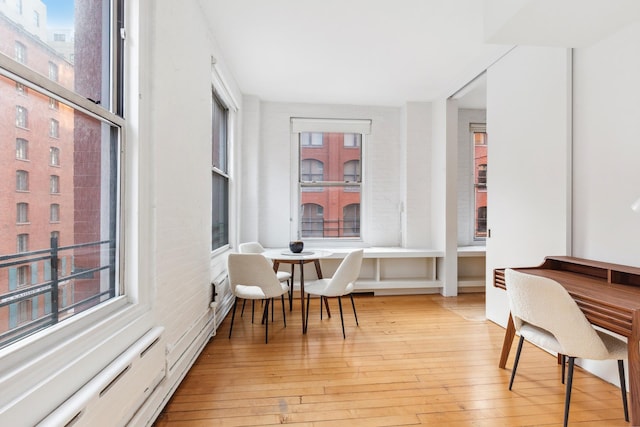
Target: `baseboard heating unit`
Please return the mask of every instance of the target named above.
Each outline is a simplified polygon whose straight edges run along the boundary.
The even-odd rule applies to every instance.
[[[165,377],[166,371],[164,348],[160,341],[164,328],[158,327],[151,329],[91,380],[37,425],[45,427],[116,426],[125,426]]]

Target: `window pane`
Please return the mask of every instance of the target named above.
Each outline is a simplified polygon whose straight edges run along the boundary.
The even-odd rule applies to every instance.
[[[229,233],[228,226],[228,179],[220,174],[213,173],[212,186],[213,191],[212,208],[212,251],[228,244],[229,242],[228,237]]]
[[[50,79],[113,111],[109,89],[111,72],[109,68],[110,48],[109,44],[110,0],[75,1],[71,0],[42,0],[28,3],[29,13],[10,13],[0,14],[0,32],[2,38],[11,37],[15,43],[0,43],[1,52]]]
[[[16,253],[24,253],[18,260],[26,260],[32,268],[22,300],[27,300],[28,292],[41,293],[37,297],[43,307],[45,298],[52,298],[45,272],[51,272],[50,257],[53,236],[57,239],[59,264],[73,266],[60,279],[61,298],[53,309],[57,316],[42,312],[31,332],[58,322],[120,294],[116,262],[118,255],[116,238],[119,184],[120,131],[118,127],[62,103],[57,110],[50,110],[50,98],[36,89],[31,89],[25,107],[35,113],[29,132],[31,162],[13,160],[3,172],[5,178],[0,181],[0,193],[5,194],[19,190],[20,204],[17,208],[19,225],[11,215],[4,215],[0,229],[0,256],[10,258],[4,263],[0,260],[0,299],[8,293],[18,274],[9,263],[16,262]],[[24,333],[14,323],[0,323],[0,348],[17,339]],[[2,145],[6,157],[26,157],[26,138],[17,138],[15,148],[10,144]],[[51,147],[49,133],[52,114],[59,125],[60,147]],[[8,88],[15,89],[16,81],[0,76],[0,92],[7,93]],[[0,128],[0,139],[10,141],[17,129]],[[0,307],[0,318],[9,319],[9,306]],[[11,108],[4,108],[5,120],[10,122],[13,112]],[[1,98],[0,105],[14,104],[13,100]],[[39,255],[30,255],[29,251],[49,250]],[[36,120],[36,112],[42,115]],[[15,175],[16,181],[10,178]]]
[[[360,186],[332,186],[330,187],[322,187],[320,191],[308,192],[304,190],[301,194],[302,203],[300,215],[301,219],[301,238],[312,237],[333,238],[360,237]]]
[[[213,115],[212,120],[213,124],[212,159],[212,165],[216,168],[225,173],[227,173],[227,133],[228,111],[218,98],[214,94],[213,99]]]

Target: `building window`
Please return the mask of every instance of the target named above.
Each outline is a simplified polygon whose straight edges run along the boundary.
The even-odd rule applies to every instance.
[[[361,134],[348,133],[344,133],[344,147],[347,148],[357,148],[361,146],[361,142],[362,136]]]
[[[55,138],[59,138],[59,123],[58,121],[54,119],[50,119],[49,132],[49,136]]]
[[[225,246],[229,244],[229,181],[228,158],[228,109],[223,103],[217,95],[213,92],[212,101],[212,172],[212,251]]]
[[[36,11],[34,11],[34,17],[33,15],[34,20],[34,24],[36,28],[39,28],[40,26],[40,16],[38,12]]]
[[[55,175],[51,175],[50,178],[50,193],[53,194],[58,194],[60,193],[60,189],[59,176]]]
[[[49,74],[49,79],[56,82],[58,81],[59,72],[59,68],[57,64],[52,62],[49,62],[48,66],[49,71],[48,76]]]
[[[30,267],[26,265],[24,265],[17,268],[16,282],[16,286],[19,287],[24,287],[28,286],[29,282],[30,272]]]
[[[474,202],[475,206],[474,231],[474,240],[482,240],[486,239],[487,233],[487,155],[487,140],[486,125],[482,124],[470,124],[470,130],[472,135],[474,159]]]
[[[16,141],[16,159],[24,160],[28,160],[28,141],[25,139],[21,138],[17,138]]]
[[[50,147],[50,165],[53,166],[59,166],[60,164],[60,149],[56,147]]]
[[[18,324],[21,324],[29,322],[32,320],[32,299],[24,300],[18,303]]]
[[[26,108],[22,106],[16,106],[16,126],[22,128],[28,128],[28,112]]]
[[[28,204],[26,203],[20,202],[22,203],[17,203],[17,223],[20,224],[28,223]]]
[[[343,228],[342,233],[346,236],[359,236],[360,232],[360,204],[351,204],[343,207],[343,222],[342,226]]]
[[[316,237],[320,238],[324,237],[324,210],[322,206],[314,203],[306,203],[301,206],[301,225],[302,235],[306,237]]]
[[[65,234],[66,248],[60,248],[59,257],[74,265],[66,270],[75,274],[60,278],[67,283],[65,301],[76,302],[68,306],[60,303],[48,311],[58,313],[57,318],[34,318],[33,326],[15,333],[0,334],[0,350],[30,334],[88,310],[87,316],[100,318],[105,312],[101,307],[124,293],[123,272],[121,266],[125,259],[120,237],[124,230],[120,223],[120,212],[125,211],[120,198],[126,185],[121,179],[129,174],[124,173],[122,159],[125,153],[124,129],[127,124],[124,118],[124,78],[128,68],[124,63],[124,41],[120,31],[126,21],[124,14],[125,0],[95,0],[87,2],[75,2],[77,7],[63,8],[59,19],[69,23],[67,43],[47,43],[35,35],[30,35],[24,26],[33,27],[32,8],[25,10],[25,16],[18,18],[15,13],[2,15],[7,25],[3,25],[2,40],[20,40],[24,43],[0,43],[0,93],[7,94],[21,84],[28,89],[28,97],[18,107],[14,96],[0,96],[0,112],[4,113],[3,123],[15,123],[20,128],[29,129],[30,160],[39,160],[30,164],[32,177],[26,170],[16,172],[16,190],[29,191],[40,198],[49,192],[63,197],[50,197],[70,202],[70,214],[56,231]],[[50,250],[50,228],[31,225],[29,231],[30,251]],[[0,149],[4,151],[2,158],[13,157],[14,145],[7,142],[28,135],[23,129],[16,129],[17,135],[6,137]],[[42,206],[34,199],[29,201],[29,219],[34,225],[47,218],[41,218]],[[0,229],[16,228],[13,215],[0,216]],[[33,2],[38,11],[41,30],[47,25],[43,2]],[[16,142],[15,157],[27,159],[26,142]],[[55,169],[55,176],[40,169],[47,160],[52,165],[64,164],[64,168]],[[50,159],[46,160],[46,147],[58,146],[70,155],[60,159],[61,151],[50,150]],[[54,304],[57,299],[45,289],[38,299]],[[64,138],[64,146],[47,142],[47,135]],[[0,252],[0,258],[5,259],[16,253],[13,247]],[[60,219],[60,207],[50,210],[50,219]],[[0,265],[0,278],[11,267]],[[63,325],[51,333],[65,335]],[[74,52],[73,63],[63,58],[70,58],[69,48]],[[0,299],[5,298],[6,289],[0,288]],[[16,269],[8,273],[14,278]],[[58,110],[53,116],[50,109]],[[10,330],[15,325],[7,323]]]
[[[27,87],[23,84],[21,83],[16,83],[16,92],[21,95],[24,96],[25,96],[29,93],[26,91],[28,91]]]
[[[60,220],[60,205],[55,203],[50,205],[50,222],[59,222]]]
[[[315,132],[306,132],[301,134],[300,135],[300,145],[306,147],[323,147],[323,133]]]
[[[25,64],[27,60],[27,50],[25,45],[19,42],[15,42],[15,50],[14,48],[15,57],[16,61],[20,63]]]
[[[361,173],[360,175],[362,134],[355,134],[351,132],[327,132],[319,133],[299,132],[299,200],[300,238],[321,237],[327,239],[360,238]],[[358,206],[358,209],[348,208],[349,224],[345,223],[343,206]],[[315,141],[321,141],[320,145],[312,143]],[[320,218],[322,226],[320,230]]]
[[[23,12],[23,4],[22,0],[16,0],[16,8],[19,15],[20,13],[20,16]]]
[[[28,247],[29,235],[27,234],[19,234],[17,237],[17,253],[21,253],[26,252],[30,249]]]
[[[29,191],[29,174],[27,171],[21,170],[17,170],[16,173],[16,191]]]
[[[351,160],[344,163],[344,182],[360,182],[360,164],[359,160]]]
[[[300,172],[300,180],[305,182],[324,181],[324,166],[322,162],[318,160],[312,159],[305,159],[301,161]]]
[[[63,33],[54,33],[54,41],[57,42],[65,42],[66,40],[66,35]]]

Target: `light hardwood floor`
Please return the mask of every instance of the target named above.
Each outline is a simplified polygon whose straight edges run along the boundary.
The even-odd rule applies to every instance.
[[[555,357],[526,343],[512,392],[508,387],[516,340],[506,369],[499,369],[498,364],[504,329],[484,319],[484,294],[464,294],[458,297],[446,298],[436,295],[390,296],[355,295],[360,327],[356,327],[349,301],[344,299],[346,339],[342,338],[337,301],[331,301],[332,318],[320,321],[318,301],[313,299],[307,335],[302,336],[299,301],[294,304],[293,312],[287,311],[287,327],[283,326],[280,302],[276,305],[275,322],[269,324],[269,344],[264,344],[264,325],[252,322],[249,309],[242,318],[236,315],[232,339],[228,339],[231,315],[226,318],[156,422],[155,426],[265,426],[283,424],[299,426],[392,426],[425,424],[436,426],[553,426],[562,424],[564,399],[561,371]],[[569,422],[570,426],[630,426],[624,420],[619,389],[577,367],[575,374]]]

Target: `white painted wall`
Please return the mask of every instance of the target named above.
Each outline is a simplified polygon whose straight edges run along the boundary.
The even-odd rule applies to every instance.
[[[400,210],[402,178],[401,157],[401,109],[392,107],[375,107],[299,104],[263,102],[261,106],[261,127],[259,170],[260,175],[259,208],[255,215],[259,215],[259,232],[258,239],[265,247],[282,247],[295,237],[293,233],[291,205],[296,180],[297,160],[294,141],[291,136],[290,117],[368,119],[372,120],[372,132],[366,138],[363,148],[363,166],[362,221],[361,228],[365,245],[376,246],[401,246],[401,214]]]
[[[402,188],[403,200],[403,225],[402,246],[410,248],[432,248],[431,229],[431,139],[432,135],[431,104],[413,102],[405,104],[402,128],[406,135],[402,147],[402,162],[399,170],[404,184]]]
[[[568,255],[569,185],[569,144],[570,118],[569,113],[570,63],[566,48],[554,48],[518,47],[487,70],[487,131],[490,136],[488,179],[490,190],[488,194],[488,227],[491,231],[491,237],[487,239],[486,302],[487,317],[500,325],[506,325],[509,310],[505,292],[493,287],[493,269],[499,267],[539,265],[547,255]]]
[[[635,24],[600,42],[591,47],[576,50],[574,56],[574,208],[573,252],[575,256],[629,265],[640,266],[640,216],[630,210],[630,204],[640,196],[640,145],[638,138],[640,111],[640,82],[638,78],[640,67],[640,24]]]
[[[636,23],[590,47],[574,50],[574,137],[573,252],[575,256],[627,265],[640,266],[640,215],[633,213],[630,208],[631,203],[640,196],[640,180],[638,130],[640,82],[638,78],[640,67],[640,56],[637,51],[640,44],[640,23]],[[618,377],[614,362],[582,361],[583,367],[617,385]]]

